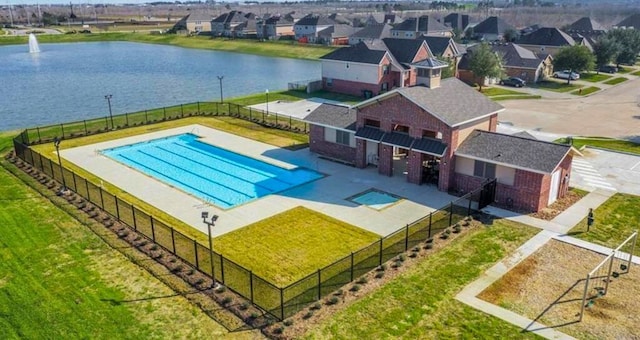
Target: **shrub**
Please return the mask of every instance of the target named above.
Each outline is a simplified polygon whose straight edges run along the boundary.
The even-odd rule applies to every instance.
[[[307,319],[311,318],[313,316],[313,312],[311,311],[309,311],[303,315],[302,318],[306,320]]]
[[[337,304],[339,300],[338,297],[334,296],[332,297],[328,300],[327,300],[326,304],[328,305],[332,305]]]
[[[229,296],[227,296],[223,298],[221,302],[224,305],[226,305],[232,302],[233,299]]]
[[[191,276],[191,275],[195,274],[195,270],[192,268],[191,268],[187,271],[187,275]]]
[[[417,246],[413,248],[412,251],[413,252],[418,252],[420,251],[420,247],[418,246]]]
[[[426,241],[427,244],[429,244],[433,243],[434,239],[432,238],[428,238]]]
[[[156,259],[160,259],[163,258],[164,254],[162,252],[158,253],[155,257]]]
[[[178,260],[176,258],[172,258],[168,261],[171,263],[174,263]]]
[[[273,329],[273,333],[276,334],[282,334],[284,329],[282,328],[284,327],[277,327]]]
[[[358,278],[358,280],[356,280],[356,283],[360,284],[364,284],[368,282],[368,279],[367,278],[363,276],[363,277]]]
[[[424,249],[432,249],[433,247],[433,243],[427,243],[424,247]]]
[[[204,279],[202,278],[200,278],[196,280],[195,283],[196,285],[200,285],[204,283]]]
[[[440,236],[441,239],[447,239],[449,236],[450,235],[446,233],[442,233]]]
[[[447,228],[444,232],[446,234],[451,234],[451,229]]]
[[[289,326],[293,325],[294,321],[292,319],[288,319],[283,322],[283,323],[285,326]]]
[[[350,291],[355,292],[356,292],[360,290],[360,285],[356,284],[354,285],[350,288]]]
[[[172,272],[177,273],[181,272],[184,268],[182,264],[178,265],[172,269]]]
[[[382,278],[384,276],[384,272],[379,272],[377,273],[376,273],[374,277],[378,279]]]
[[[255,312],[252,312],[249,316],[250,319],[255,319],[259,317],[259,314]]]
[[[409,257],[413,258],[417,257],[418,254],[416,252],[412,252],[412,253],[408,255]]]
[[[337,290],[334,294],[334,295],[339,296],[343,294],[343,290],[341,289]]]
[[[140,242],[139,245],[141,247],[146,246],[148,243],[148,241],[144,240]]]
[[[398,262],[394,263],[391,267],[395,269],[396,269],[402,266],[402,263],[401,262]]]
[[[397,262],[401,262],[405,261],[405,257],[402,253],[401,255],[399,255],[395,261]]]
[[[159,248],[157,244],[154,244],[149,248],[154,251],[157,250],[159,249],[157,248]]]
[[[226,291],[226,287],[225,286],[221,286],[219,287],[214,291],[217,293],[224,293]]]
[[[134,242],[135,240],[136,242],[141,240],[141,237],[139,236],[137,236],[134,238]]]
[[[385,271],[386,269],[386,264],[382,264],[382,265],[376,268],[376,271]]]
[[[454,227],[453,232],[453,233],[457,233],[456,234],[461,232],[461,227],[457,226],[458,227]]]
[[[310,307],[311,310],[319,310],[321,308],[321,304],[320,303],[316,303],[311,306]]]

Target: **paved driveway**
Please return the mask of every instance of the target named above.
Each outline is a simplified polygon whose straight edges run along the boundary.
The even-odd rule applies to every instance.
[[[635,77],[621,84],[601,91],[590,96],[565,99],[514,100],[499,102],[507,109],[499,115],[499,122],[529,130],[568,135],[601,136],[620,138],[640,139],[640,78]]]
[[[582,189],[591,190],[598,188],[617,191],[636,195],[640,195],[640,156],[626,154],[595,149],[588,148],[582,151],[584,157],[574,157],[572,168],[571,185]]]

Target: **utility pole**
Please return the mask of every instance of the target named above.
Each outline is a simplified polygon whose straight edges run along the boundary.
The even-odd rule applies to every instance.
[[[14,25],[13,18],[12,8],[12,5],[7,1],[7,2],[9,6],[10,20],[10,24],[13,28]]]

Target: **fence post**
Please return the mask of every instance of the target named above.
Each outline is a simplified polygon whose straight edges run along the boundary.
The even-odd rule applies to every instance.
[[[49,164],[50,166],[51,176],[54,180],[55,179],[55,175],[54,171],[53,162],[50,158],[49,160]],[[76,190],[77,192],[77,188],[76,186]]]
[[[87,127],[86,120],[83,120],[85,132],[85,135],[88,135],[88,131]]]
[[[447,225],[451,226],[452,225],[453,211],[453,200],[450,204],[449,211],[450,214],[449,219],[449,224]]]
[[[221,277],[221,281],[224,286],[225,281],[224,276],[224,267],[223,262],[224,264],[223,257],[222,253],[220,253],[220,263]]]
[[[36,129],[38,137],[39,142],[41,139],[41,137],[39,127],[36,128]],[[26,144],[28,144],[27,142]]]
[[[175,242],[174,228],[172,226],[171,229],[171,233],[172,245],[172,249],[174,254],[176,253]],[[195,249],[196,259],[197,257],[197,246]]]
[[[382,265],[383,253],[383,238],[380,238],[379,255],[379,263],[380,267]]]
[[[145,124],[148,124],[149,123],[148,116],[146,108],[144,112],[145,120]]]
[[[64,126],[63,124],[60,124],[61,128],[62,135],[62,139],[66,138],[65,137]]]
[[[471,214],[471,210],[472,196],[474,196],[470,194],[468,200],[469,201],[468,206],[467,216],[470,216]]]
[[[200,110],[200,103],[198,100],[197,105],[197,113],[200,114],[201,113]]]
[[[590,274],[587,274],[587,277],[585,283],[585,287],[583,293],[582,304],[579,318],[578,322],[582,321],[583,316],[584,312],[584,309],[586,305],[586,300],[588,289],[589,284],[590,280]]]
[[[249,271],[250,277],[250,300],[253,304],[254,295],[253,290],[253,274],[251,270]]]
[[[408,249],[409,232],[409,224],[406,224],[405,231],[405,253]]]
[[[131,204],[132,215],[134,227],[134,230],[137,230],[137,224],[135,211],[135,207],[132,205]]]
[[[77,193],[77,188],[76,175],[77,174],[73,173],[73,178],[74,188]]]
[[[602,295],[606,295],[608,291],[608,287],[611,276],[612,271],[613,263],[615,259],[615,253],[614,251],[610,261],[609,266],[607,277],[605,281],[605,285],[604,294]]]
[[[117,196],[114,195],[115,202],[116,208],[116,216],[118,220],[119,222],[120,220],[119,207],[118,200]]]
[[[280,294],[281,312],[281,320],[285,319],[284,318],[284,301],[283,292],[283,288],[280,288]]]
[[[198,254],[197,241],[194,239],[193,238],[194,248],[196,269],[197,267],[199,270],[199,258]],[[172,243],[175,244],[175,241],[173,233],[172,234]],[[175,247],[174,245],[174,254],[176,254]]]
[[[354,254],[355,253],[351,252],[351,266],[350,277],[350,281],[353,281],[354,279]]]
[[[252,110],[250,106],[249,108],[249,119],[251,122],[252,118]]]
[[[429,215],[429,221],[428,238],[432,237],[431,236],[432,226],[432,217],[433,213],[432,211]]]
[[[219,107],[217,102],[215,103],[216,111],[216,115],[219,115]]]
[[[289,128],[292,129],[293,129],[292,124],[292,118],[293,117],[289,116]]]
[[[277,127],[278,124],[278,114],[276,111],[275,116],[275,123]]]
[[[167,120],[166,113],[166,107],[163,107],[163,113],[165,122]]]
[[[103,210],[106,210],[104,206],[103,192],[102,187],[99,187],[99,191],[100,195],[101,206]],[[74,174],[74,186],[75,184],[75,172]]]
[[[91,201],[90,198],[89,190],[88,185],[88,180],[86,179],[84,179],[86,192],[87,194],[87,198],[90,202]],[[62,170],[62,175],[64,179],[64,167]]]
[[[228,115],[231,115],[231,103],[228,103]]]
[[[151,224],[152,234],[152,239],[155,243],[156,240],[155,233],[155,223],[152,222]],[[132,207],[132,211],[134,211],[133,206]],[[135,223],[135,216],[134,218],[134,225]]]
[[[180,104],[181,110],[181,117],[185,117],[184,116],[183,104]]]
[[[321,271],[319,268],[317,272],[318,274],[318,295],[317,300],[320,300],[321,298]]]

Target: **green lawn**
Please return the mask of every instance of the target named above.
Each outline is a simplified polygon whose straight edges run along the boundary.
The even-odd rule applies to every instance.
[[[617,193],[594,211],[594,224],[587,233],[587,229],[586,218],[570,230],[569,234],[577,238],[612,248],[616,247],[636,230],[640,229],[640,196]],[[635,248],[634,254],[640,257],[640,243]]]
[[[523,95],[527,93],[502,88],[494,87],[484,87],[482,91],[483,94],[490,97],[494,96],[507,95]]]
[[[363,98],[342,94],[327,92],[322,90],[320,91],[316,91],[310,94],[302,91],[291,91],[269,92],[269,101],[283,100],[284,101],[297,101],[314,97],[337,101],[349,104],[355,104],[364,100]],[[231,99],[229,101],[236,104],[245,106],[263,103],[266,101],[266,96],[264,93],[260,93]]]
[[[0,166],[0,223],[2,230],[0,241],[0,331],[3,339],[86,339],[147,338],[192,338],[229,336],[228,331],[184,298],[133,263],[120,253],[106,244],[87,227],[55,206]],[[6,150],[7,134],[2,134],[0,149]]]
[[[302,207],[297,207],[214,239],[214,246],[217,251],[241,265],[251,270],[257,275],[279,285],[284,286],[294,281],[302,278],[335,261],[348,255],[352,252],[381,239],[378,235],[348,224],[315,211]]]
[[[617,77],[619,78],[615,78],[605,81],[604,84],[613,85],[615,85],[626,81],[629,79],[622,77]]]
[[[538,232],[536,229],[506,220],[495,220],[492,224],[474,229],[454,240],[443,249],[429,256],[402,275],[344,309],[319,322],[305,337],[309,339],[484,339],[530,339],[538,337],[530,333],[521,333],[521,329],[497,318],[489,316],[454,299],[455,295],[466,285],[474,280],[493,264],[514,251],[519,246]]]
[[[534,99],[539,99],[543,97],[539,95],[528,95],[524,94],[522,95],[512,95],[498,96],[490,97],[491,99],[495,101],[512,100]]]
[[[613,76],[601,73],[582,73],[580,76],[580,80],[582,80],[592,82],[599,82],[609,79]]]
[[[589,86],[591,87],[579,88],[578,90],[571,92],[571,94],[583,96],[596,92],[600,90],[600,88],[593,86]]]
[[[585,145],[590,146],[617,151],[630,152],[628,153],[640,154],[640,144],[636,143],[630,141],[606,138],[590,137],[572,137],[572,145],[577,148],[580,148]],[[560,138],[554,142],[563,143],[568,143],[567,138]]]
[[[634,68],[626,67],[619,67],[618,72],[618,73],[625,74],[631,72],[635,70]]]
[[[226,51],[267,56],[316,60],[320,57],[336,49],[335,48],[319,45],[313,45],[299,44],[295,42],[261,42],[251,39],[241,39],[231,40],[219,38],[213,39],[206,36],[197,36],[189,37],[172,34],[154,35],[147,33],[131,33],[118,32],[114,33],[84,34],[72,34],[38,35],[39,43],[87,42],[104,41],[125,41],[171,45],[192,48]],[[27,44],[28,36],[0,36],[0,45],[19,44]]]
[[[640,76],[640,71],[636,71],[636,72],[631,73],[631,75],[638,76]]]
[[[543,81],[536,83],[528,85],[532,88],[537,88],[557,92],[568,92],[579,89],[583,85],[577,85],[572,83],[568,85],[566,81],[554,81],[548,80],[550,81]]]

